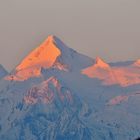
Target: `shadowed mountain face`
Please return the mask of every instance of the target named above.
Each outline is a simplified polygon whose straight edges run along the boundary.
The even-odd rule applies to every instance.
[[[18,95],[20,93],[13,93],[18,98],[5,96],[3,100],[0,100],[1,104],[2,105],[7,107],[7,112],[1,109],[4,113],[5,118],[2,117],[1,122],[3,122],[1,132],[0,139],[9,140],[33,139],[37,140],[41,139],[50,140],[71,139],[75,140],[80,139],[87,139],[91,140],[91,133],[89,128],[84,123],[81,117],[85,118],[84,115],[88,113],[88,108],[85,108],[85,106],[75,94],[69,89],[60,83],[56,77],[50,77],[50,78],[34,86],[27,90],[24,94]],[[26,86],[23,87],[26,88]]]
[[[8,73],[1,64],[0,66],[0,79],[7,75]]]
[[[136,140],[140,140],[140,138],[136,138],[138,139],[134,139]]]
[[[124,63],[108,64],[99,57],[93,59],[81,54],[66,46],[61,40],[54,36],[49,36],[42,44],[26,56],[21,62],[9,75],[5,72],[4,77],[0,81],[0,139],[5,140],[84,140],[121,140],[134,139],[140,136],[140,112],[139,108],[140,104],[140,61],[138,60],[134,62]],[[0,74],[4,73],[4,69],[0,70]]]

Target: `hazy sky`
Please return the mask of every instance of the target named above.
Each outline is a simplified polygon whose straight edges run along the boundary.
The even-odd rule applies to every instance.
[[[53,34],[57,36],[62,40],[70,47],[76,50],[92,57],[100,56],[108,62],[113,61],[128,60],[132,60],[140,58],[140,0],[0,0],[0,63],[4,65],[9,70],[13,69],[22,59],[25,56],[34,48],[38,46],[49,34]]]

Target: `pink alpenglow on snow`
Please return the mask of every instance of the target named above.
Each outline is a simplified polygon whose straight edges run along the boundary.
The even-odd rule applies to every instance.
[[[6,77],[5,79],[9,80],[13,80],[22,81],[32,77],[37,77],[41,75],[41,68],[47,68],[53,67],[57,68],[56,67],[61,70],[67,70],[65,65],[62,64],[56,61],[56,60],[61,54],[61,50],[56,46],[54,36],[49,36],[39,47],[34,50],[26,57],[23,60],[16,68],[15,73],[11,75]],[[54,65],[55,61],[57,63]]]
[[[101,59],[97,58],[94,65],[91,66],[82,70],[81,73],[88,76],[90,78],[96,78],[101,80],[104,85],[110,85],[117,84],[123,87],[124,87],[136,84],[140,84],[140,70],[139,68],[140,64],[140,60],[138,60],[132,65],[122,67],[112,66],[112,67],[107,64],[103,61]]]

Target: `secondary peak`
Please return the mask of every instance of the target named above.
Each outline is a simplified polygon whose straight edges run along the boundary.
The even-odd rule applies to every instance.
[[[109,67],[109,66],[104,60],[99,57],[96,57],[95,62],[95,64],[96,66],[104,68]]]

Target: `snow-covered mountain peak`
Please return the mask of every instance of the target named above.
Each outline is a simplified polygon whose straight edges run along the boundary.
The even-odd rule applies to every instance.
[[[35,49],[25,57],[22,61],[15,69],[14,74],[13,73],[9,76],[4,79],[11,80],[13,80],[22,81],[27,79],[31,77],[36,77],[40,76],[41,72],[41,68],[43,68],[47,69],[51,67],[56,68],[58,68],[60,70],[66,70],[66,65],[61,63],[56,59],[62,54],[60,49],[58,48],[64,49],[64,44],[62,47],[59,43],[58,38],[52,35],[50,35],[40,46]]]
[[[136,68],[139,67],[140,67],[140,60],[137,60],[133,65],[127,66],[122,67],[124,66],[119,67],[115,66],[110,66],[104,62],[104,61],[99,58],[96,58],[95,64],[82,70],[82,74],[84,74],[91,78],[97,78],[103,81],[101,82],[106,85],[111,85],[118,84],[123,87],[126,87],[131,85],[135,85],[140,83],[140,73],[139,69]]]
[[[18,70],[22,70],[28,68],[36,68],[41,67],[48,68],[52,66],[58,56],[61,55],[61,52],[55,44],[54,42],[54,38],[53,36],[49,36],[41,45],[34,50],[26,57],[23,60],[16,68],[17,72]]]
[[[99,57],[96,57],[94,66],[103,68],[107,68],[110,67],[104,60]]]
[[[92,59],[88,57],[78,53],[74,50],[66,46],[58,37],[51,35],[40,45],[40,46],[35,49],[24,58],[20,64],[16,67],[14,72],[9,76],[4,79],[9,80],[23,81],[28,79],[32,77],[39,77],[41,74],[41,68],[47,69],[54,68],[62,71],[66,71],[73,70],[73,69],[80,70],[85,67],[90,66],[88,65],[92,64]]]
[[[87,75],[89,77],[93,77],[91,78],[95,77],[101,79],[102,79],[106,78],[109,73],[110,75],[111,69],[112,68],[108,65],[110,64],[108,64],[103,60],[99,57],[96,57],[94,64],[92,64],[92,65],[88,67],[83,69],[81,73]]]

